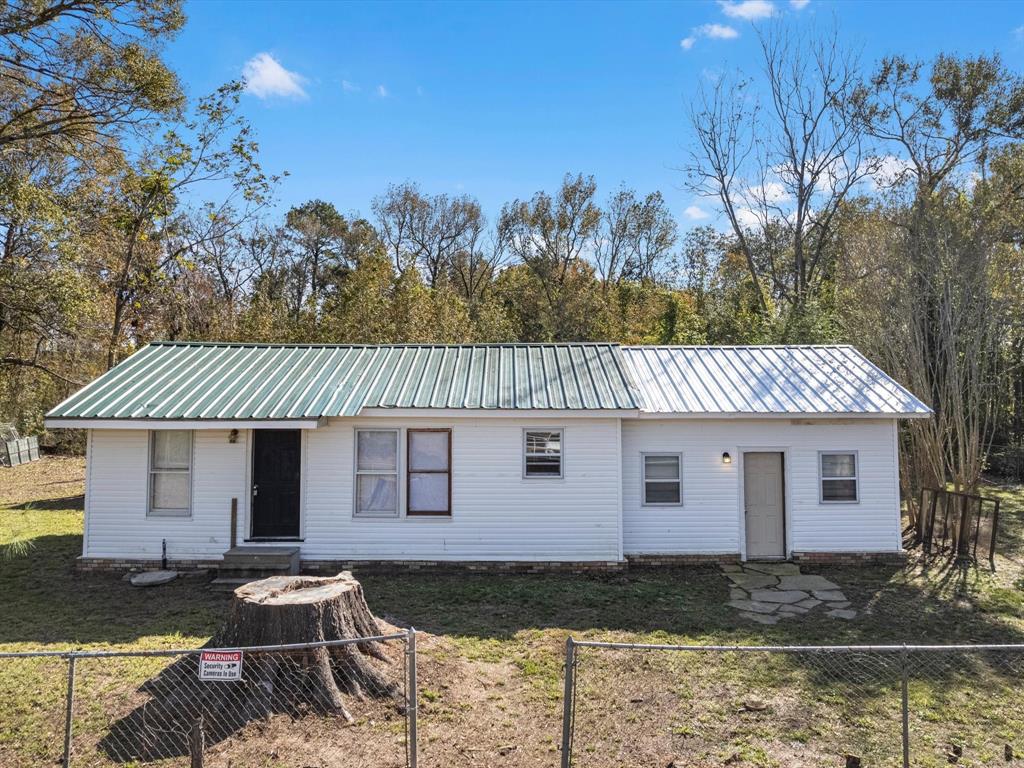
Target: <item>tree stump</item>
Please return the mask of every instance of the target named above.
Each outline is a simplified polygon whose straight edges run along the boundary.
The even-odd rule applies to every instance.
[[[333,577],[277,576],[244,585],[235,590],[224,628],[209,643],[210,647],[223,648],[314,643],[381,635],[383,631],[367,606],[361,585],[348,571]],[[251,673],[255,667],[264,708],[269,711],[278,707],[272,700],[276,697],[300,698],[352,722],[352,717],[344,703],[343,694],[361,700],[365,697],[391,698],[402,704],[399,684],[378,668],[390,664],[379,642],[371,641],[287,652],[255,652],[247,654],[246,663]],[[297,667],[304,673],[296,678]]]

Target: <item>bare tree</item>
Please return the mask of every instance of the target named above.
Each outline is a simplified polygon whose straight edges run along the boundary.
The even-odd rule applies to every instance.
[[[718,200],[729,222],[758,293],[758,304],[767,312],[769,301],[760,286],[766,280],[777,299],[800,313],[826,277],[836,214],[859,182],[874,171],[878,162],[866,149],[863,123],[850,105],[860,79],[857,57],[840,47],[836,31],[813,39],[775,26],[759,33],[768,105],[760,105],[753,94],[752,81],[722,77],[704,88],[689,112],[696,145],[685,168],[691,190]]]

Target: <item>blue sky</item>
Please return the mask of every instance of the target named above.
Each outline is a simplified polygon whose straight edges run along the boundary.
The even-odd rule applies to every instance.
[[[390,183],[414,180],[428,193],[475,194],[493,220],[503,202],[556,188],[565,172],[593,173],[601,199],[624,183],[643,194],[660,189],[675,214],[685,225],[689,206],[714,207],[683,190],[680,171],[689,144],[685,107],[706,73],[735,68],[755,75],[759,65],[753,23],[764,23],[767,14],[795,26],[838,24],[842,38],[870,62],[890,52],[929,59],[941,50],[962,55],[999,52],[1010,67],[1024,73],[1024,2],[830,2],[826,0],[761,0],[670,3],[391,3],[215,2],[188,2],[188,25],[166,53],[192,97],[247,73],[250,85],[243,108],[256,129],[266,170],[291,173],[277,193],[282,208],[316,197],[332,201],[340,210],[369,213],[369,201]]]

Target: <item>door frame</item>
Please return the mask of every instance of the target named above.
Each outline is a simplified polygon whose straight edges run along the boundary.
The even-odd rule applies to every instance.
[[[739,525],[740,560],[745,562],[747,557],[746,521],[745,508],[745,454],[749,452],[780,453],[782,458],[783,508],[783,519],[784,547],[783,560],[790,560],[792,556],[791,527],[790,470],[791,463],[789,446],[737,446],[738,462],[737,468],[738,502],[737,514]]]
[[[300,471],[299,494],[299,531],[297,537],[274,538],[252,538],[253,513],[252,493],[253,481],[253,455],[256,429],[245,430],[245,487],[241,496],[245,505],[243,543],[256,545],[263,544],[272,545],[278,542],[301,542],[305,541],[306,520],[307,452],[308,429],[300,429]]]

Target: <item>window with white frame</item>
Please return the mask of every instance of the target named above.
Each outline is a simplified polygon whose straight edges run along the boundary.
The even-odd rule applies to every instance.
[[[356,431],[355,515],[367,517],[390,517],[398,515],[398,430],[361,429]]]
[[[408,464],[407,481],[407,515],[426,515],[447,516],[451,514],[451,429],[408,429],[407,434],[407,460]]]
[[[820,471],[820,497],[822,502],[855,502],[859,500],[858,458],[856,452],[852,451],[835,451],[819,453]]]
[[[561,478],[563,471],[563,432],[560,428],[555,430],[524,430],[524,476],[530,478]]]
[[[643,505],[673,505],[678,506],[682,504],[682,458],[680,454],[642,454],[643,491]]]
[[[191,477],[193,432],[188,430],[152,430],[150,434],[149,457],[149,494],[148,515],[189,516],[191,512]]]

